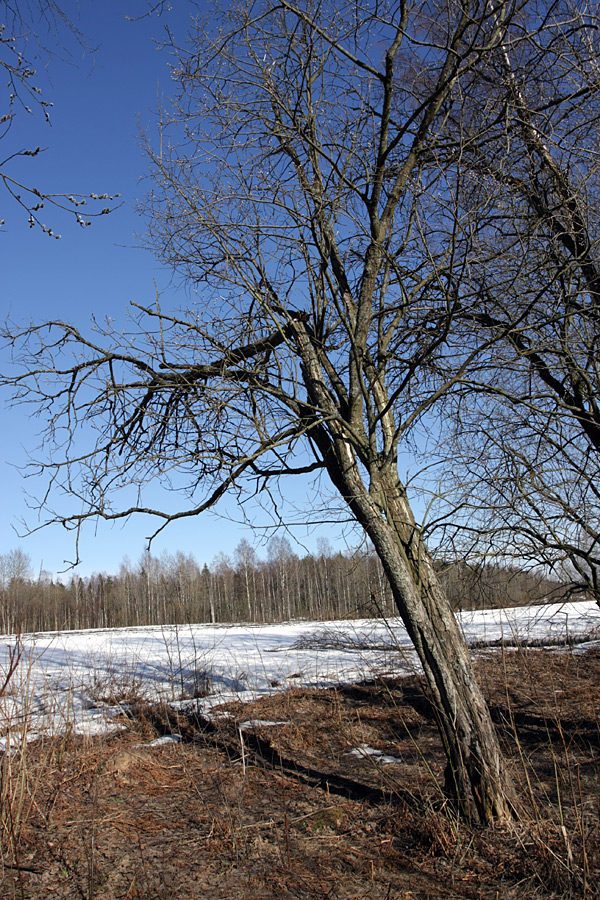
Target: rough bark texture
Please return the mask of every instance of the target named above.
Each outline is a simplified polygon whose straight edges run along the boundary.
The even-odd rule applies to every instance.
[[[356,476],[351,504],[359,521],[363,524],[381,560],[390,583],[397,608],[419,655],[439,716],[439,725],[448,758],[445,788],[463,816],[472,822],[483,823],[511,818],[516,813],[515,797],[505,766],[489,711],[475,676],[466,644],[437,578],[431,556],[421,540],[399,479],[389,475],[381,485],[380,501],[366,491],[356,471]]]

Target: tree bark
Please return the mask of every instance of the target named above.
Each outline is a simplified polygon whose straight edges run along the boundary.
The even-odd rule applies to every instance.
[[[474,672],[467,645],[436,574],[432,558],[421,538],[400,479],[390,466],[382,476],[381,471],[372,474],[370,491],[366,486],[346,444],[346,464],[337,471],[336,480],[356,517],[369,536],[385,570],[398,612],[415,647],[431,692],[448,761],[445,774],[445,791],[463,818],[475,824],[485,824],[515,818],[517,811],[516,795],[506,767],[489,711]]]

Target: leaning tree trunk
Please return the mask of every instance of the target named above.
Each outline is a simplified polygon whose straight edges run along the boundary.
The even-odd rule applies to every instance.
[[[346,499],[369,536],[386,572],[398,611],[416,649],[436,705],[441,733],[447,757],[445,788],[463,817],[472,822],[484,824],[513,817],[516,812],[515,796],[487,705],[475,676],[467,646],[446,596],[438,581],[431,556],[420,538],[404,489],[397,475],[390,471],[383,477],[380,469],[371,480],[371,490],[367,490],[356,466],[346,459],[342,477]]]
[[[515,794],[503,758],[488,708],[476,679],[467,647],[445,594],[438,581],[432,559],[422,540],[398,474],[390,409],[376,378],[371,379],[376,400],[380,401],[380,421],[388,451],[387,455],[374,451],[368,441],[362,441],[362,466],[368,471],[369,487],[364,482],[355,449],[360,422],[355,414],[354,427],[343,419],[325,383],[322,366],[307,329],[303,313],[293,316],[292,325],[302,363],[304,380],[311,404],[305,411],[308,423],[316,410],[322,411],[324,418],[314,417],[310,433],[332,481],[371,540],[389,581],[397,609],[416,649],[435,702],[448,763],[446,769],[446,788],[462,815],[471,822],[484,824],[513,817],[516,810]]]

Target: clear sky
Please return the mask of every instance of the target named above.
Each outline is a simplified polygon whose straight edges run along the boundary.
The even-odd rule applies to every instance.
[[[46,191],[122,194],[122,206],[110,215],[94,221],[91,227],[82,229],[64,215],[43,210],[45,223],[62,236],[57,241],[28,226],[27,216],[4,191],[0,191],[0,219],[6,219],[0,233],[0,300],[2,319],[9,315],[15,322],[61,318],[85,327],[92,317],[122,319],[128,302],[152,303],[157,286],[166,302],[181,303],[167,273],[148,252],[138,249],[137,235],[144,233],[144,221],[136,211],[136,199],[143,194],[146,163],[139,142],[139,128],[153,129],[158,104],[171,92],[168,52],[157,48],[165,27],[182,36],[196,4],[179,0],[156,15],[139,19],[148,9],[144,0],[66,0],[60,6],[73,16],[95,53],[86,52],[67,35],[63,37],[69,52],[38,60],[36,83],[42,88],[44,99],[53,101],[50,126],[41,115],[20,113],[9,134],[0,140],[0,162],[17,149],[40,146],[47,149],[39,156],[9,163],[8,173]],[[44,483],[32,478],[24,481],[18,469],[37,445],[41,423],[31,419],[27,407],[6,408],[4,396],[0,398],[0,554],[17,547],[29,554],[36,569],[41,566],[53,575],[65,568],[64,561],[74,559],[73,537],[57,525],[20,539],[14,529],[24,530],[19,521],[25,517],[30,527],[36,525],[36,513],[27,508],[26,494],[39,495]],[[239,517],[233,500],[219,509],[225,518],[205,517],[173,524],[153,547],[154,552],[182,550],[194,554],[200,563],[209,562],[219,552],[230,553],[243,536],[255,544],[256,533],[227,519]],[[135,562],[144,551],[144,538],[149,532],[149,522],[138,518],[125,525],[89,527],[83,534],[80,572],[116,571],[125,554]],[[319,533],[335,541],[338,533],[330,526],[324,530],[297,532],[311,550]],[[7,353],[3,349],[0,364],[6,365]]]

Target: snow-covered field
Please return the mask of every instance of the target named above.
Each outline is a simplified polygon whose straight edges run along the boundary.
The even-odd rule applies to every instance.
[[[323,622],[295,622],[272,625],[192,625],[23,634],[21,660],[0,703],[0,752],[26,729],[30,738],[49,731],[71,730],[92,735],[116,727],[111,721],[133,698],[162,699],[175,704],[199,703],[204,710],[233,699],[249,700],[261,694],[294,686],[327,686],[358,681],[379,674],[404,674],[419,668],[409,640],[400,622],[396,619]],[[600,639],[600,609],[592,601],[463,613],[458,616],[469,643],[498,642]],[[0,685],[16,647],[15,636],[0,636]]]

